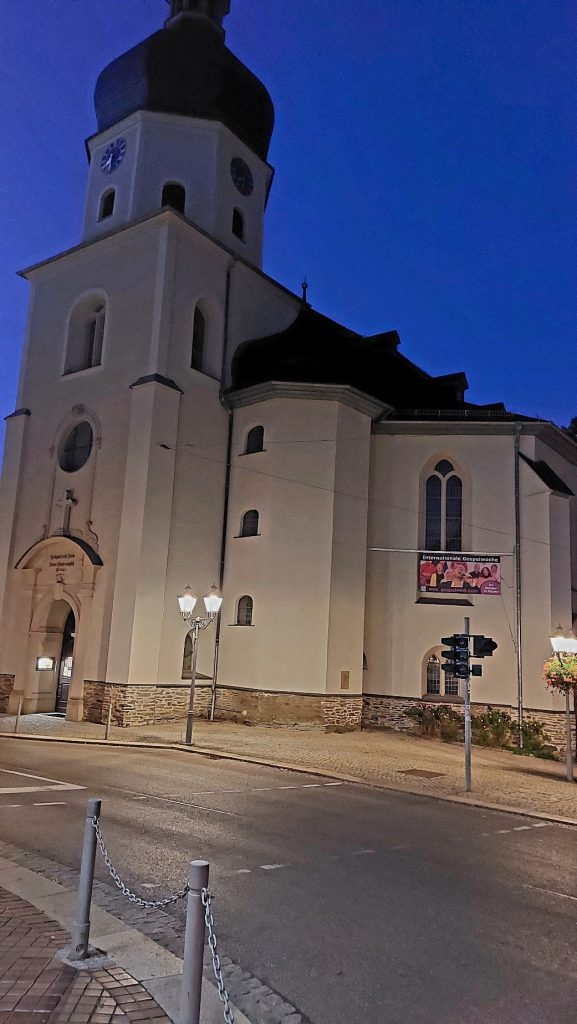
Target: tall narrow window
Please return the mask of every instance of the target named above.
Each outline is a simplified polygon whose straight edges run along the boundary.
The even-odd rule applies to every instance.
[[[161,205],[170,207],[181,213],[185,212],[186,193],[183,186],[174,182],[167,182],[163,188]]]
[[[257,536],[259,531],[259,512],[256,510],[249,510],[242,516],[241,537],[248,537]]]
[[[203,355],[206,331],[206,319],[201,309],[197,306],[194,313],[193,332],[191,355],[191,368],[201,371],[203,367]]]
[[[245,241],[245,221],[242,212],[236,207],[233,212],[232,225],[232,233],[243,242]]]
[[[192,633],[188,633],[185,639],[182,668],[182,678],[186,678],[191,676],[192,668],[192,650],[193,648]]]
[[[115,202],[115,189],[109,189],[101,196],[99,212],[99,222],[112,216]]]
[[[435,654],[432,654],[427,661],[426,670],[426,694],[440,695],[441,691],[441,667],[439,659]]]
[[[69,322],[64,373],[69,374],[100,365],[101,361],[106,319],[106,308],[103,302],[92,297],[81,300],[72,312]]]
[[[462,481],[456,473],[452,464],[444,458],[437,463],[433,472],[426,481],[425,508],[425,548],[434,551],[462,551]]]
[[[238,603],[236,624],[239,625],[248,626],[252,625],[253,613],[253,600],[250,596],[246,595],[240,598]]]
[[[261,452],[264,450],[264,427],[260,425],[254,427],[249,430],[246,440],[245,454],[251,454]]]

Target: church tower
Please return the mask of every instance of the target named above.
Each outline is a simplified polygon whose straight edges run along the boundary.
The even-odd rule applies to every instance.
[[[226,46],[223,24],[230,0],[172,0],[164,27],[104,68],[94,89],[98,131],[87,140],[89,167],[82,240],[78,246],[22,271],[32,290],[16,412],[8,419],[0,502],[0,700],[3,686],[11,709],[65,713],[69,718],[98,720],[114,687],[118,723],[126,723],[127,707],[138,722],[157,716],[159,683],[175,684],[159,713],[169,717],[186,704],[186,683],[182,683],[182,622],[175,611],[177,594],[191,581],[204,593],[222,576],[224,516],[231,414],[223,398],[230,361],[239,341],[288,326],[297,314],[300,302],[261,273],[264,215],[273,173],[267,158],[275,114],[266,88]],[[200,673],[212,674],[214,635],[199,652]]]
[[[230,8],[230,0],[172,0],[170,16],[162,29],[105,67],[97,82],[94,96],[99,132],[87,141],[90,166],[82,240],[89,240],[133,222],[148,218],[163,206],[171,206],[221,243],[256,266],[261,266],[264,215],[273,173],[267,158],[274,120],[274,107],[264,86],[226,47],[223,20]]]

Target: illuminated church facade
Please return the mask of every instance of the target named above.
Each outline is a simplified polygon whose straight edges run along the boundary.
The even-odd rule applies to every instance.
[[[176,599],[188,584],[201,596],[216,582],[224,598],[218,621],[201,635],[195,705],[198,715],[252,722],[356,728],[364,724],[409,727],[406,710],[421,700],[462,704],[461,682],[440,669],[441,636],[460,631],[467,615],[473,632],[493,636],[500,646],[473,687],[473,700],[556,720],[562,704],[545,690],[541,674],[552,628],[572,627],[577,583],[577,445],[558,428],[546,422],[467,402],[465,374],[434,376],[403,356],[395,330],[365,338],[318,312],[262,270],[264,219],[274,172],[267,160],[275,113],[266,87],[227,49],[223,24],[230,0],[172,0],[170,15],[161,29],[104,69],[95,88],[97,131],[87,142],[89,168],[81,243],[22,272],[30,284],[30,306],[16,410],[8,419],[0,495],[0,710],[65,714],[72,720],[104,721],[111,702],[114,724],[130,726],[184,717],[188,700],[191,650]],[[498,587],[482,583],[498,570]]]

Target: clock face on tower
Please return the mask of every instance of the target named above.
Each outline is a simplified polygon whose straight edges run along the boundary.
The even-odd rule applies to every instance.
[[[119,167],[125,155],[127,146],[126,141],[122,138],[118,138],[107,146],[101,160],[101,170],[106,174],[110,174]]]
[[[251,170],[242,158],[236,157],[231,161],[231,176],[234,183],[239,192],[245,196],[250,196],[254,189],[254,182]]]

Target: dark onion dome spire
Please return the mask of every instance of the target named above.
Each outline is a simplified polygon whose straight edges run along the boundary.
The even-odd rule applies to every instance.
[[[230,11],[230,0],[167,0],[170,6],[170,17],[174,17],[181,13],[194,13],[206,16],[221,26],[224,18]]]
[[[274,108],[266,87],[226,48],[222,22],[230,7],[230,0],[171,0],[171,14],[164,27],[107,66],[97,80],[94,99],[99,131],[104,131],[135,111],[145,110],[219,121],[225,125],[261,158],[266,160],[274,123]]]

